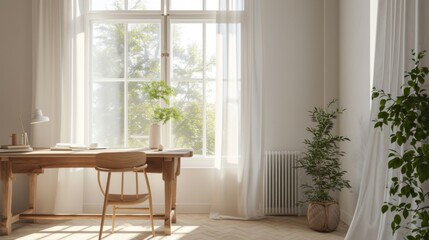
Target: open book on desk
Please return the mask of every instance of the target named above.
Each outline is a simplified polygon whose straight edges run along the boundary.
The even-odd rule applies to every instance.
[[[57,144],[49,149],[52,151],[65,151],[84,150],[94,150],[101,149],[105,149],[108,147],[100,147],[96,144],[90,144],[89,146],[76,144],[64,143],[57,143]]]

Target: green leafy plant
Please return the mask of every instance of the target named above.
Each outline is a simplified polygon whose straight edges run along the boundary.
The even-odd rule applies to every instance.
[[[396,172],[399,175],[392,178],[389,192],[391,196],[403,199],[398,203],[386,202],[382,207],[382,213],[389,211],[396,214],[391,223],[393,233],[402,227],[409,230],[406,234],[406,239],[411,240],[429,239],[429,208],[428,204],[429,196],[429,191],[422,186],[427,183],[429,178],[429,97],[424,88],[425,78],[429,71],[427,67],[421,67],[420,63],[426,52],[424,51],[417,53],[412,50],[412,60],[414,64],[414,68],[404,74],[407,79],[402,87],[402,93],[395,98],[391,94],[384,91],[373,88],[372,99],[379,98],[379,111],[374,128],[381,128],[385,125],[390,126],[391,133],[390,138],[391,142],[403,148],[403,153],[391,149],[389,155],[388,168]]]
[[[341,169],[339,157],[344,155],[345,153],[339,149],[338,143],[350,140],[342,136],[336,136],[331,133],[334,127],[334,121],[344,110],[337,109],[330,110],[338,100],[333,100],[328,105],[326,109],[316,107],[311,111],[309,111],[312,122],[316,123],[316,127],[307,127],[306,130],[312,134],[312,139],[305,139],[306,151],[303,156],[298,162],[298,167],[303,168],[307,175],[311,176],[312,184],[303,184],[304,194],[307,202],[329,202],[335,200],[329,195],[333,191],[340,191],[344,188],[351,188],[349,181],[342,178],[346,172]]]
[[[153,81],[146,83],[143,87],[144,92],[147,94],[147,98],[151,101],[151,109],[148,109],[150,118],[152,123],[160,123],[164,124],[171,119],[179,120],[181,118],[181,114],[179,110],[175,107],[169,107],[170,103],[169,98],[175,94],[174,90],[163,81]],[[161,100],[164,103],[160,103]],[[164,104],[166,106],[160,106]]]

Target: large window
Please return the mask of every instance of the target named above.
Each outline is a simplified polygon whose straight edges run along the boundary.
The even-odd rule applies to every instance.
[[[194,155],[211,159],[215,151],[216,87],[217,73],[217,26],[215,22],[215,11],[221,9],[243,10],[243,5],[241,0],[169,0],[92,0],[88,5],[87,23],[89,34],[88,46],[89,58],[88,77],[90,86],[89,101],[89,141],[113,147],[147,147],[150,123],[146,111],[148,107],[142,89],[144,83],[151,81],[165,81],[175,89],[176,95],[170,103],[182,110],[183,118],[178,121],[171,121],[163,127],[163,144],[169,147],[185,147],[194,149]]]

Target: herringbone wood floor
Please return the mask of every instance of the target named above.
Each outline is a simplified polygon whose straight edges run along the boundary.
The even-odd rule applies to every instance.
[[[271,239],[298,240],[332,240],[343,239],[347,230],[347,226],[342,222],[336,232],[328,233],[319,233],[311,230],[306,226],[306,217],[268,217],[262,220],[254,221],[220,220],[210,220],[207,215],[201,214],[179,214],[177,223],[173,227],[173,234],[166,237],[163,233],[162,221],[155,221],[156,229],[156,236],[151,238],[150,233],[149,221],[117,221],[117,226],[114,234],[110,234],[110,221],[106,222],[104,234],[104,239],[131,240],[140,239],[193,239],[197,240],[216,239],[228,240],[231,239],[256,239],[260,240]],[[1,236],[0,239],[9,240],[13,239],[26,240],[67,240],[71,239],[76,240],[97,239],[98,235],[99,224],[98,220],[75,220],[71,221],[67,221],[32,224],[26,223],[15,225],[17,227],[12,234],[8,236]]]

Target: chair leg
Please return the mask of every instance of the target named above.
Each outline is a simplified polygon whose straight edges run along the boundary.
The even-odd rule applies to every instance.
[[[103,206],[102,216],[101,221],[99,233],[99,240],[101,239],[103,230],[104,223],[106,211],[107,205],[106,207],[107,203],[106,205],[106,199],[105,202]],[[106,196],[105,198],[107,198]]]
[[[154,225],[153,210],[152,197],[151,190],[148,177],[147,174],[146,169],[143,170],[144,173],[146,184],[149,196],[149,208],[150,218],[152,231],[152,235],[154,238],[155,234]]]
[[[108,199],[110,180],[111,173],[108,173],[108,176],[107,181],[105,194],[103,208],[101,222],[99,234],[99,240],[101,240],[102,236],[103,229],[106,212]]]
[[[156,236],[155,235],[154,224],[153,211],[152,202],[152,198],[150,195],[149,200],[149,205],[150,217],[151,225],[152,233],[152,237]]]
[[[112,231],[110,232],[114,233],[115,223],[116,211],[116,207],[114,204],[112,207]]]

